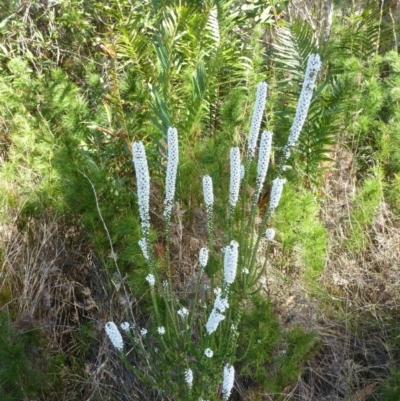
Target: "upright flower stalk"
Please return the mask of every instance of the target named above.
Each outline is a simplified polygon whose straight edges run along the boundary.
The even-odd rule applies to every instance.
[[[287,145],[291,147],[295,145],[297,141],[306,118],[311,101],[313,92],[315,86],[316,78],[321,66],[320,56],[317,54],[313,54],[309,56],[303,84],[297,107],[295,116],[290,132]]]
[[[147,160],[144,146],[141,141],[137,141],[132,144],[133,161],[137,180],[137,193],[142,232],[144,237],[139,241],[139,245],[146,260],[150,264],[150,247],[149,243],[150,223],[149,205],[150,193],[150,179]]]
[[[300,134],[307,116],[313,93],[317,76],[321,66],[320,56],[317,54],[311,54],[308,60],[304,79],[302,88],[293,122],[290,131],[289,138],[284,150],[284,159],[281,164],[285,163],[290,156],[291,148],[295,146]]]
[[[206,330],[208,334],[214,333],[217,329],[220,322],[225,319],[224,312],[229,308],[228,293],[229,286],[233,283],[236,277],[239,253],[238,250],[239,246],[238,241],[232,240],[229,246],[227,246],[223,249],[224,255],[224,266],[223,273],[224,283],[223,290],[219,289],[215,289],[216,297],[213,308],[206,325]]]
[[[142,231],[147,242],[149,236],[150,228],[149,200],[150,198],[150,179],[146,155],[144,146],[142,142],[137,141],[132,144],[133,159],[137,181],[137,192]]]
[[[209,253],[208,249],[203,247],[203,248],[200,249],[199,254],[199,261],[201,268],[205,268],[207,264],[209,255]]]
[[[241,179],[241,168],[240,155],[240,151],[238,147],[233,147],[230,151],[230,181],[229,202],[232,210],[234,209],[237,203],[239,196],[240,185]]]
[[[207,230],[209,242],[209,249],[213,249],[213,210],[214,199],[212,178],[208,175],[204,175],[202,180],[203,192],[204,202],[206,210],[207,224]]]
[[[238,241],[232,240],[229,246],[224,247],[224,284],[227,286],[231,285],[234,281],[236,276],[237,271],[238,257],[238,250],[239,246]]]
[[[193,371],[189,368],[185,370],[184,374],[186,383],[190,390],[192,388],[193,382]]]
[[[174,200],[176,187],[176,182],[179,160],[179,152],[178,133],[176,128],[170,127],[167,132],[167,143],[168,147],[167,156],[167,165],[164,203],[165,207],[163,215],[165,219],[165,231],[167,239],[166,243],[167,247],[168,281],[171,289],[172,287],[171,275],[170,248],[170,223]],[[168,311],[172,316],[172,309]]]
[[[122,351],[124,346],[122,337],[118,328],[114,322],[110,321],[110,322],[106,323],[105,328],[106,333],[113,345],[118,351]]]
[[[266,102],[267,92],[267,85],[264,81],[258,84],[255,105],[253,113],[248,141],[248,149],[247,154],[248,164],[254,157],[256,148],[260,129],[261,124]]]
[[[241,170],[240,151],[238,147],[232,147],[230,151],[230,178],[229,201],[229,238],[232,239],[233,235],[233,228],[234,212],[239,196],[240,187],[241,181]]]
[[[273,182],[273,183],[270,196],[270,200],[268,210],[271,215],[275,209],[276,209],[278,205],[283,191],[283,187],[286,182],[286,179],[280,178],[276,178]]]
[[[262,134],[260,144],[258,163],[257,170],[256,186],[255,191],[253,198],[252,207],[254,208],[256,203],[257,203],[261,193],[264,184],[268,169],[270,157],[271,148],[272,144],[272,138],[273,134],[269,131],[264,131]]]
[[[149,211],[150,189],[150,179],[148,165],[144,146],[141,141],[137,141],[132,144],[133,159],[137,181],[137,192],[139,208],[139,212],[141,220],[141,225],[143,236],[138,242],[144,257],[149,265],[150,271],[146,279],[150,285],[152,299],[158,321],[160,318],[157,303],[155,296],[154,287],[156,279],[153,273],[155,273],[155,269],[154,262],[151,256],[151,249],[149,240],[150,230],[150,216]]]
[[[164,206],[165,204],[164,217],[166,221],[166,226],[168,230],[170,222],[174,199],[175,194],[177,171],[178,171],[179,155],[178,134],[176,128],[170,127],[167,132],[168,152],[168,160],[166,176],[166,184]]]
[[[228,364],[226,364],[224,368],[223,374],[223,378],[222,389],[223,400],[227,401],[229,398],[234,385],[234,380],[235,370],[233,366]]]
[[[220,322],[225,319],[225,315],[223,313],[229,308],[229,304],[228,299],[223,297],[220,287],[215,290],[217,295],[214,303],[213,309],[206,324],[206,330],[209,335],[216,331]]]

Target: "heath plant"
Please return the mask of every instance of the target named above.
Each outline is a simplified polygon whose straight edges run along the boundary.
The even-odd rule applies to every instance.
[[[132,150],[137,183],[137,193],[142,235],[138,242],[149,270],[146,278],[153,308],[145,327],[139,327],[139,322],[107,322],[105,330],[112,344],[119,353],[121,358],[137,379],[151,386],[159,397],[171,397],[175,400],[229,400],[235,384],[235,364],[240,363],[237,353],[238,340],[242,331],[243,315],[251,303],[254,296],[259,294],[265,282],[265,273],[270,244],[274,241],[275,229],[271,227],[273,214],[279,203],[285,184],[285,166],[297,142],[307,115],[317,76],[321,66],[319,55],[312,54],[309,58],[297,109],[287,143],[283,150],[276,176],[273,180],[269,203],[263,212],[259,212],[258,203],[267,175],[273,138],[272,132],[265,131],[259,136],[267,95],[267,83],[261,82],[258,86],[253,116],[246,151],[232,146],[230,153],[230,184],[227,204],[228,234],[225,238],[227,244],[220,250],[215,247],[214,203],[213,182],[210,175],[202,177],[204,204],[207,220],[207,242],[200,250],[198,258],[196,290],[194,300],[188,300],[177,293],[173,279],[170,252],[170,232],[179,162],[179,136],[176,128],[170,127],[167,133],[168,146],[164,210],[167,252],[161,261],[156,255],[151,244],[150,195],[150,176],[144,144],[138,141],[133,143]],[[199,296],[203,276],[208,276],[205,296]],[[261,243],[266,243],[266,254],[260,263],[259,250]],[[257,145],[259,149],[255,182],[252,167],[256,157]]]

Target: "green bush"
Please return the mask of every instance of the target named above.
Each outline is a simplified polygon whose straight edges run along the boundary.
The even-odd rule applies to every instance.
[[[6,315],[2,314],[0,317],[0,393],[3,401],[14,401],[26,399],[50,399],[52,393],[55,398],[60,390],[62,385],[60,373],[64,358],[55,356],[47,355],[44,350],[46,347],[44,333],[38,328],[28,323],[24,324],[24,328],[18,330],[14,328]]]
[[[274,218],[274,223],[276,227],[278,240],[282,244],[283,252],[283,258],[282,262],[287,268],[288,261],[296,260],[301,262],[301,268],[306,280],[316,280],[322,272],[328,256],[328,232],[319,218],[320,214],[320,206],[311,192],[297,188],[296,185],[289,182],[286,187],[282,197],[282,202]]]
[[[370,226],[379,209],[379,206],[382,200],[383,194],[383,188],[382,171],[376,169],[373,176],[368,178],[363,182],[363,186],[356,193],[349,217],[350,233],[346,241],[347,248],[352,252],[361,252],[369,242],[368,234]]]

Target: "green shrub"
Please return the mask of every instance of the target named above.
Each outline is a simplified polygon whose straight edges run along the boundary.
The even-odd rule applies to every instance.
[[[347,248],[352,252],[361,252],[369,242],[368,234],[370,225],[376,215],[383,196],[383,192],[382,171],[377,168],[374,172],[374,176],[368,178],[363,182],[363,186],[357,191],[351,210],[349,218],[350,234],[346,241]]]
[[[294,184],[289,182],[286,187],[282,197],[282,202],[274,218],[274,223],[278,233],[278,241],[282,243],[283,253],[283,259],[282,263],[286,265],[288,260],[292,261],[296,260],[301,262],[301,267],[306,280],[316,280],[322,272],[327,260],[328,244],[328,233],[319,218],[320,214],[320,206],[311,192],[297,188]]]
[[[55,398],[61,387],[60,369],[62,366],[62,358],[46,355],[44,350],[46,346],[44,333],[39,329],[30,324],[24,324],[24,329],[16,330],[12,325],[7,316],[2,314],[0,317],[0,393],[3,401],[13,401],[25,399],[48,399],[52,393]]]

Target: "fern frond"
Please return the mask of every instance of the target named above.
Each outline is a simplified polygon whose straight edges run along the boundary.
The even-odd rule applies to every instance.
[[[304,21],[298,21],[289,26],[277,28],[277,41],[274,45],[274,52],[273,61],[279,70],[283,71],[301,81],[302,79],[308,57],[312,53],[316,52],[316,39],[312,28]],[[290,80],[293,78],[290,77],[285,80]]]

